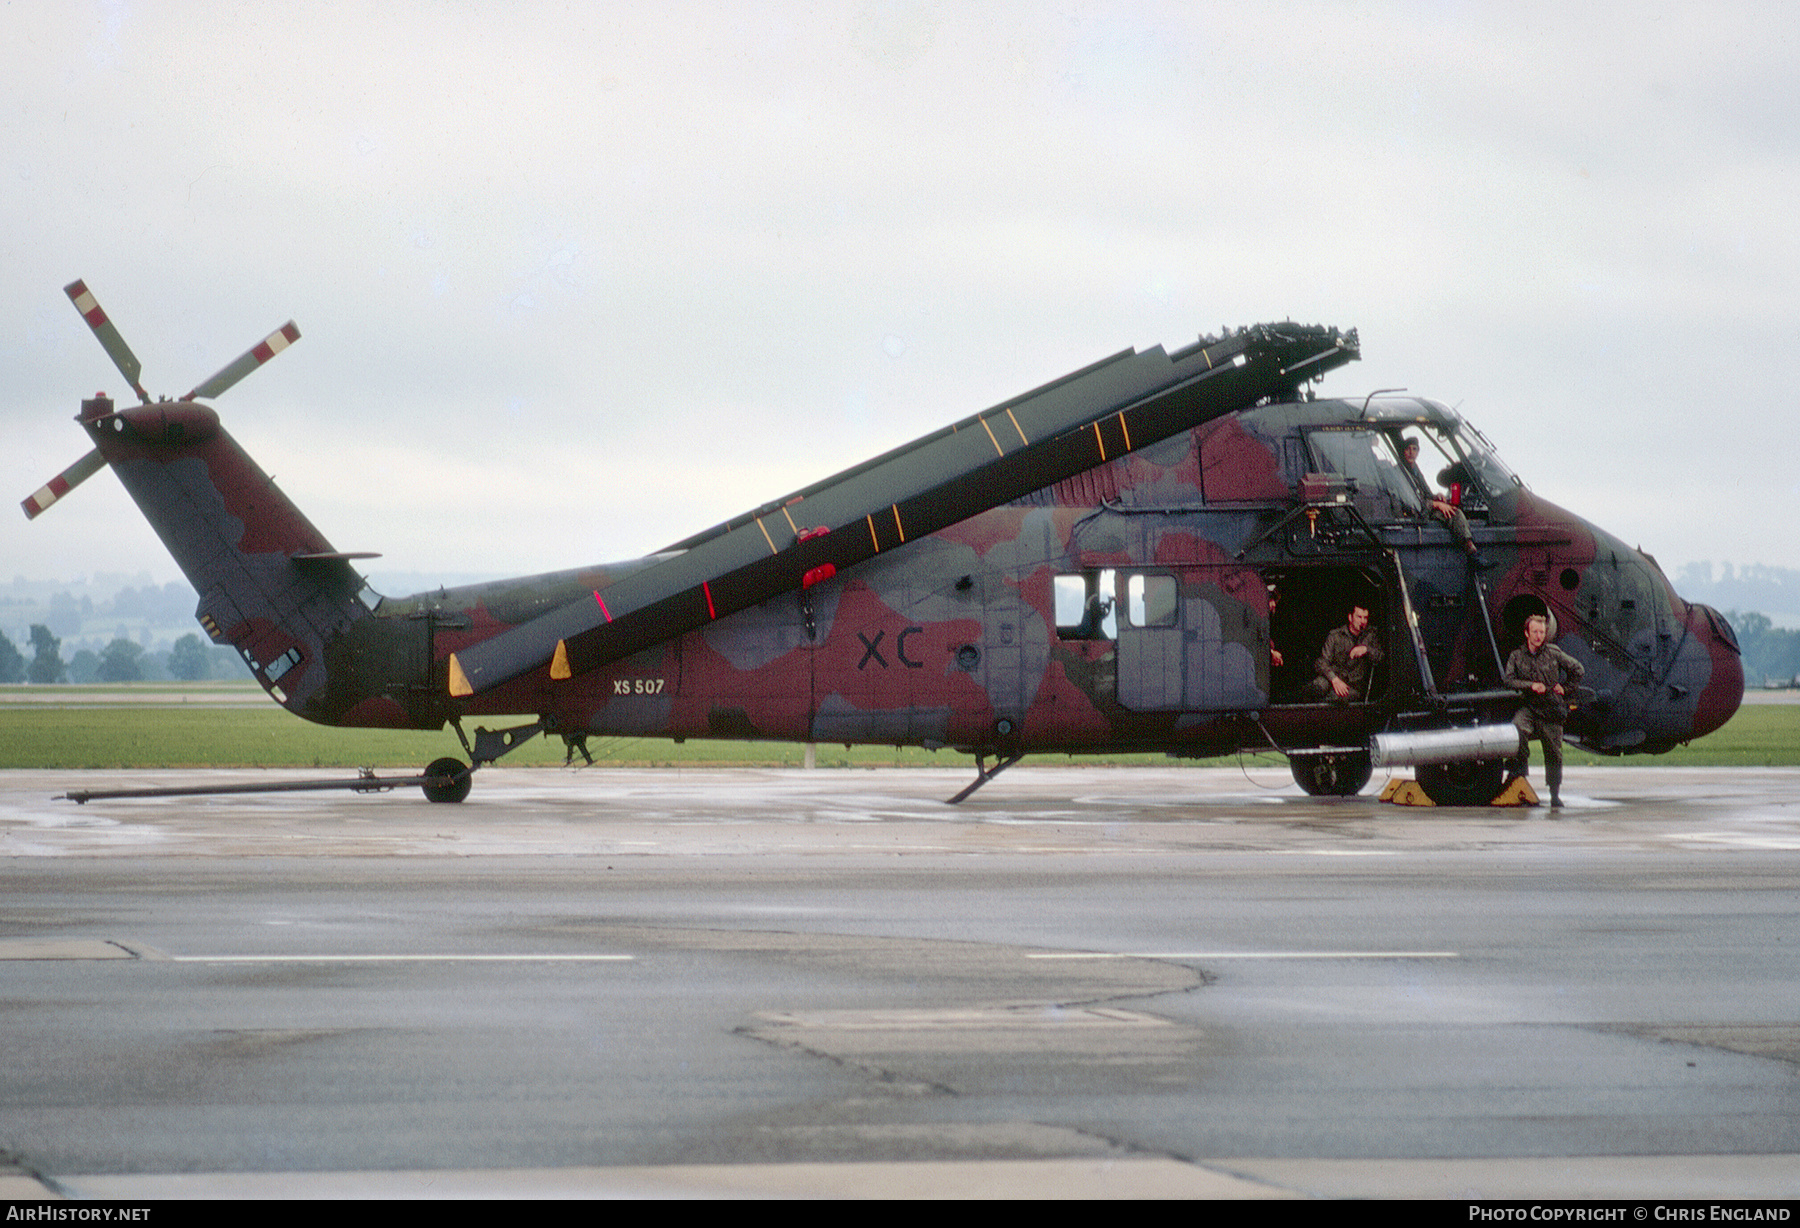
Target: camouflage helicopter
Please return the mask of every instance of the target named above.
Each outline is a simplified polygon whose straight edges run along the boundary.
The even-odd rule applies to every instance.
[[[330,725],[455,731],[468,757],[437,759],[419,775],[243,788],[420,788],[432,802],[462,801],[475,771],[539,734],[561,736],[572,760],[596,734],[914,745],[972,752],[977,774],[958,802],[1029,752],[1162,751],[1187,758],[1269,748],[1286,754],[1298,785],[1313,795],[1357,793],[1377,766],[1415,766],[1425,792],[1442,805],[1491,801],[1519,744],[1502,663],[1533,614],[1549,619],[1551,640],[1584,664],[1588,686],[1566,728],[1567,738],[1602,754],[1659,753],[1723,726],[1742,701],[1743,674],[1733,630],[1714,609],[1681,600],[1652,558],[1530,492],[1477,430],[1442,404],[1414,397],[1314,400],[1310,384],[1360,354],[1356,332],[1288,323],[1247,326],[1176,350],[1124,351],[637,560],[394,598],[373,593],[354,564],[374,555],[336,551],[222,427],[211,400],[300,336],[291,322],[182,398],[152,400],[138,382],[139,362],[81,281],[65,288],[141,402],[122,409],[101,393],[77,415],[94,449],[23,504],[30,518],[110,464],[199,594],[196,618],[213,641],[234,647],[273,699],[302,718]],[[1375,630],[1373,664],[1350,694],[1326,692],[1321,649],[1332,629],[1360,617]],[[467,737],[465,717],[531,717]],[[1434,491],[1406,449],[1416,445],[1447,491]],[[75,801],[129,793],[228,790],[71,792]]]

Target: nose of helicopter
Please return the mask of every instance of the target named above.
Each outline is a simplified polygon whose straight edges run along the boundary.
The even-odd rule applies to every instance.
[[[1704,649],[1710,665],[1706,683],[1696,701],[1692,719],[1692,737],[1699,737],[1714,732],[1728,722],[1741,705],[1744,692],[1744,673],[1736,636],[1729,623],[1715,610],[1705,605],[1689,604],[1688,611],[1690,629],[1695,643]]]

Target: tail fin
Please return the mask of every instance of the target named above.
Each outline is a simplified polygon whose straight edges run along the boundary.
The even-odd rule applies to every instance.
[[[356,696],[332,694],[326,666],[328,651],[371,611],[357,596],[365,585],[349,561],[360,556],[338,553],[220,424],[214,409],[191,401],[161,402],[117,410],[104,398],[84,402],[79,420],[200,596],[196,615],[211,639],[235,647],[271,695],[293,712],[324,723],[340,723]]]
[[[445,719],[432,678],[430,625],[413,619],[372,619],[364,582],[349,561],[373,555],[339,554],[220,425],[216,412],[194,398],[218,396],[300,338],[291,320],[178,400],[152,401],[139,379],[141,364],[85,283],[78,280],[64,289],[142,404],[118,412],[103,393],[84,403],[78,419],[96,447],[22,503],[31,519],[109,463],[201,597],[196,616],[213,641],[234,646],[269,693],[290,710],[320,723],[435,728]]]

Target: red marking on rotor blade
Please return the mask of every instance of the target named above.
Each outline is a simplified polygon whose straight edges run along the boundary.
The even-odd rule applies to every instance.
[[[259,365],[266,362],[299,338],[299,331],[293,322],[289,322],[251,349],[251,353]]]
[[[65,292],[91,327],[96,329],[108,322],[104,312],[83,281],[78,280],[65,288]]]
[[[610,614],[600,593],[596,590],[593,595],[607,622],[612,621]]]
[[[28,519],[33,519],[69,493],[73,485],[62,475],[58,475],[21,504]]]
[[[83,481],[104,466],[105,462],[96,451],[88,454],[51,479],[30,497],[22,501],[21,505],[28,519],[33,519],[65,496]]]
[[[706,599],[709,615],[709,617],[716,620],[717,616],[710,588],[709,582],[703,581],[703,591]]]

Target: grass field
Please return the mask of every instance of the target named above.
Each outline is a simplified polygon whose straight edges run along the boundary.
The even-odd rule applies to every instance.
[[[148,684],[108,687],[0,687],[0,768],[77,769],[185,767],[420,767],[438,756],[462,754],[452,732],[418,733],[323,728],[301,720],[270,704],[252,684],[225,684]],[[1749,704],[1719,733],[1666,755],[1608,759],[1569,748],[1568,762],[1677,766],[1800,766],[1800,704]],[[804,748],[792,744],[632,738],[594,739],[589,748],[599,764],[621,766],[801,766]],[[972,757],[953,752],[826,744],[817,749],[819,767],[926,766],[972,766]],[[510,765],[561,765],[564,751],[560,739],[538,738],[505,759]],[[1179,763],[1159,754],[1073,757],[1075,762],[1115,765]],[[1071,762],[1067,755],[1038,755],[1026,762]],[[1246,758],[1279,765],[1279,757],[1266,754]],[[496,727],[514,722],[490,719],[480,722]]]

